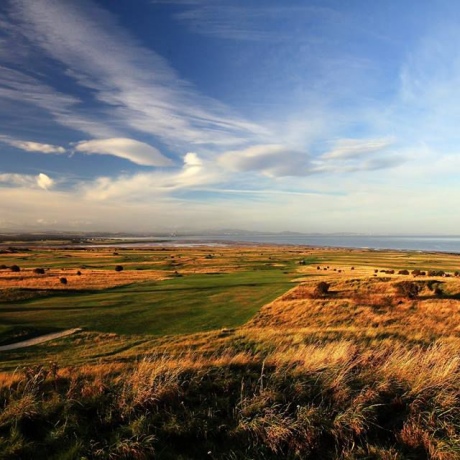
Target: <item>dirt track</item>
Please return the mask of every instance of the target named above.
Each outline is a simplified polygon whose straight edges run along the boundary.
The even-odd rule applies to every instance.
[[[55,333],[51,333],[23,341],[8,345],[0,346],[0,351],[8,351],[35,345],[43,343],[52,340],[63,337],[73,334],[82,330],[81,328],[74,328],[63,331]]]

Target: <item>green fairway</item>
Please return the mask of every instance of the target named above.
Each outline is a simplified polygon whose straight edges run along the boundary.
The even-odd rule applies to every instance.
[[[213,275],[206,274],[185,276],[159,282],[146,282],[89,293],[68,292],[43,299],[0,305],[0,323],[6,326],[45,328],[51,326],[61,328],[83,327],[89,330],[127,334],[152,334],[159,335],[188,333],[241,325],[257,312],[260,307],[285,292],[290,286],[290,276],[279,270],[258,271]]]

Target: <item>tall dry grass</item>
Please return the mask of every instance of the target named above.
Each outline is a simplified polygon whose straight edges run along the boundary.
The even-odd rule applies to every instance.
[[[310,344],[300,334],[290,343],[271,333],[271,349],[263,347],[263,330],[251,337],[248,331],[227,338],[227,349],[212,353],[184,348],[180,353],[155,353],[136,362],[89,365],[80,368],[51,370],[45,366],[12,375],[1,375],[2,413],[0,417],[1,448],[5,458],[49,458],[70,453],[91,458],[180,458],[426,458],[440,460],[456,460],[460,451],[460,355],[457,343],[439,341],[428,347],[386,341],[376,347],[349,340]],[[37,445],[37,432],[45,441]],[[240,350],[246,339],[246,351]]]

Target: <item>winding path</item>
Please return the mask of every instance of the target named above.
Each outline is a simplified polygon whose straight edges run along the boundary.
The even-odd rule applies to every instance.
[[[59,338],[67,336],[73,334],[82,330],[81,328],[74,328],[59,332],[46,334],[41,336],[8,345],[0,346],[0,351],[6,351],[13,350],[39,344]]]

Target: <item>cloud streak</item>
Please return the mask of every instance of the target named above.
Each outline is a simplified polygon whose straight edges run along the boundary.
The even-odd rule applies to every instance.
[[[311,166],[310,159],[306,153],[300,152],[283,145],[256,145],[241,150],[233,151],[229,151],[220,156],[219,161],[222,166],[234,171],[244,171],[242,172],[254,171],[271,176],[301,176],[306,175],[310,172]]]
[[[112,138],[110,139],[101,139],[85,141],[81,141],[74,146],[74,151],[89,154],[94,154],[111,155],[128,160],[136,164],[144,166],[157,166],[161,167],[170,166],[174,163],[162,154],[159,150],[145,143],[126,138]]]
[[[315,174],[339,174],[363,171],[379,170],[393,168],[408,160],[404,155],[393,153],[388,150],[393,144],[393,140],[389,139],[342,139],[337,141],[332,150],[314,157],[306,152],[283,145],[255,145],[241,150],[227,151],[219,157],[219,164],[223,167],[236,172],[253,172],[263,174],[272,177],[298,176],[300,177]]]
[[[373,139],[369,140],[365,139],[341,139],[336,142],[332,150],[321,156],[324,159],[350,159],[365,156],[386,149],[394,143],[394,139]]]
[[[66,153],[66,149],[63,147],[50,144],[46,144],[32,141],[26,141],[14,139],[7,136],[0,136],[0,142],[3,142],[13,147],[29,152],[36,152],[46,154],[62,154]]]
[[[187,25],[193,32],[222,39],[243,41],[266,42],[272,42],[305,39],[305,35],[293,32],[300,26],[304,28],[311,23],[323,20],[336,20],[340,15],[332,9],[314,6],[295,6],[291,5],[275,6],[265,6],[258,3],[254,5],[249,2],[245,2],[244,6],[240,6],[226,2],[202,2],[181,3],[192,7],[174,15],[175,19]],[[281,29],[278,22],[287,20],[291,23],[289,30]]]
[[[13,16],[20,22],[22,33],[48,56],[59,62],[67,68],[67,75],[80,86],[90,91],[96,101],[103,106],[99,110],[113,130],[124,132],[131,130],[157,136],[165,143],[175,148],[180,148],[186,144],[238,143],[243,136],[260,134],[265,131],[262,127],[234,115],[222,104],[197,92],[192,85],[181,79],[164,59],[153,51],[145,49],[119,27],[111,15],[85,0],[77,3],[66,0],[60,2],[13,0]],[[77,118],[54,111],[58,121],[79,130],[89,131]],[[87,115],[80,110],[76,110],[84,120]],[[97,133],[96,122],[90,132]],[[107,121],[109,111],[112,121]],[[105,137],[101,132],[96,137]]]

